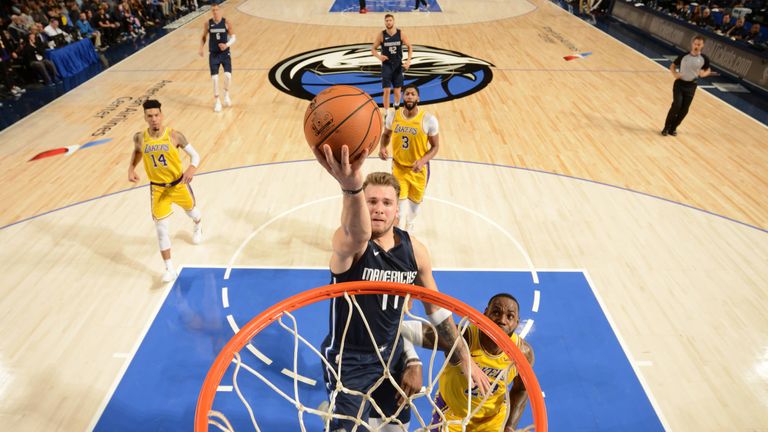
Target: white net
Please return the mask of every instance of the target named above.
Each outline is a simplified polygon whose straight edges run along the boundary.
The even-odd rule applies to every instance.
[[[463,417],[448,418],[436,401],[439,379],[450,363],[444,359],[451,358],[457,350],[464,350],[470,359],[467,345],[458,337],[448,350],[444,345],[441,352],[435,337],[431,347],[420,350],[419,357],[426,366],[421,389],[410,395],[404,390],[395,366],[401,359],[394,356],[403,354],[398,350],[374,350],[376,361],[368,367],[382,372],[371,386],[361,389],[345,383],[346,378],[351,383],[360,370],[345,368],[344,351],[353,311],[358,313],[373,346],[382,346],[382,341],[376,341],[371,326],[356,297],[345,292],[343,296],[348,312],[337,356],[330,363],[320,350],[318,341],[304,336],[300,330],[298,313],[283,311],[280,317],[250,340],[248,346],[260,345],[281,344],[282,364],[268,364],[258,360],[261,356],[235,353],[230,367],[231,375],[223,378],[218,388],[226,388],[229,380],[239,402],[240,408],[224,403],[219,407],[219,396],[214,402],[214,409],[210,410],[208,417],[209,429],[230,432],[246,430],[277,430],[274,425],[281,425],[279,430],[330,431],[333,419],[346,421],[353,431],[446,431],[467,430],[471,420],[485,404],[491,393],[479,399],[467,397]],[[407,319],[430,329],[433,335],[439,334],[431,322],[417,312],[420,308],[401,307],[400,320],[395,340],[390,346],[397,346],[403,338],[403,321]],[[402,401],[396,409],[387,411],[375,393],[386,383],[390,384]],[[337,408],[337,400],[342,394],[360,397],[361,403],[356,413],[341,414]],[[515,365],[510,364],[507,370],[491,379],[491,388],[507,387],[507,376]],[[467,317],[461,317],[457,325],[463,336],[471,323]],[[325,373],[330,378],[325,381],[336,384],[331,388],[324,388],[317,376]],[[404,423],[399,419],[404,410],[410,410],[410,423]],[[464,384],[467,396],[473,392],[471,380],[466,377]],[[402,299],[403,305],[411,305],[410,294]],[[318,331],[315,325],[305,330],[316,335]],[[287,411],[295,416],[288,427]],[[277,409],[276,399],[281,401],[283,408]],[[272,342],[258,341],[259,338],[267,338]]]

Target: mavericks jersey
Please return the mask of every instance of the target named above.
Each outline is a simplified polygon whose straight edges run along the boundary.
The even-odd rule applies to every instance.
[[[434,131],[424,127],[425,116],[429,116],[432,120],[435,118],[420,109],[417,115],[409,119],[405,118],[402,109],[398,109],[394,114],[391,124],[385,126],[392,131],[393,159],[398,165],[405,167],[410,167],[428,152],[430,148],[428,140],[428,131],[433,137],[436,133],[436,122],[432,122],[435,124]]]
[[[216,24],[212,18],[209,21],[209,49],[211,53],[224,53],[229,51],[229,46],[223,51],[219,50],[218,43],[228,43],[228,34],[226,26],[226,19],[223,18]]]
[[[344,344],[344,352],[352,351],[370,353],[375,349],[387,355],[392,348],[391,344],[395,339],[398,330],[404,299],[403,297],[383,294],[375,295],[356,295],[355,299],[362,311],[375,340],[374,344],[356,307],[352,305],[352,313]],[[343,274],[332,274],[332,283],[355,281],[387,281],[414,284],[417,276],[417,265],[411,241],[407,232],[394,227],[395,236],[401,240],[390,251],[384,251],[375,242],[370,240],[364,254]],[[350,306],[344,297],[336,297],[331,302],[329,334],[323,343],[323,347],[339,351],[347,320]],[[402,345],[402,337],[399,342],[397,349]]]
[[[166,127],[163,133],[159,138],[153,138],[149,133],[148,129],[144,131],[143,138],[143,163],[150,182],[162,184],[167,183],[171,183],[179,179],[183,174],[181,158],[176,147],[173,143],[171,137],[172,129]]]
[[[483,405],[475,415],[475,418],[484,418],[496,415],[505,405],[507,387],[511,385],[517,373],[515,366],[504,351],[498,355],[492,355],[486,352],[480,344],[479,329],[471,323],[467,329],[469,336],[470,353],[472,358],[488,377],[492,385],[491,392]],[[443,399],[454,414],[463,417],[467,415],[467,393],[468,389],[467,378],[461,371],[460,367],[449,363],[439,379],[439,392]],[[485,396],[479,395],[475,386],[472,390],[471,407],[473,411]],[[516,333],[509,337],[520,348],[522,340]],[[500,376],[499,381],[493,386],[493,382]]]
[[[402,63],[402,42],[400,29],[396,29],[395,35],[389,35],[386,30],[383,30],[383,34],[382,55],[386,56],[389,59],[384,63],[390,63],[395,66],[400,66]]]

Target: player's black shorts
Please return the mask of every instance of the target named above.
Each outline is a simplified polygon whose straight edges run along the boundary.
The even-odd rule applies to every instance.
[[[401,63],[396,66],[389,62],[383,62],[382,65],[382,88],[388,88],[392,87],[397,88],[402,88],[404,81],[404,69]]]
[[[230,50],[225,51],[216,53],[212,52],[210,53],[209,60],[210,71],[211,75],[217,75],[219,72],[219,67],[223,66],[225,72],[232,73],[232,68]]]
[[[383,373],[383,368],[376,354],[355,352],[345,350],[342,361],[341,382],[344,387],[365,393],[379,380]],[[395,413],[398,408],[397,400],[398,392],[389,380],[385,380],[372,394],[372,398],[381,409],[386,417]],[[335,395],[334,414],[346,415],[356,419],[360,408],[364,398],[355,395],[339,392]],[[393,359],[391,372],[396,382],[400,383],[405,367],[405,359],[401,354],[398,360]],[[356,423],[351,420],[332,419],[330,425],[330,431],[351,431]],[[336,379],[329,371],[325,370],[324,374],[329,400],[336,385]],[[372,407],[370,403],[365,403],[360,419],[366,421],[371,417],[381,417]],[[403,423],[410,422],[410,409],[406,405],[396,418]],[[336,352],[330,349],[327,360],[337,371]],[[385,352],[381,355],[386,363],[389,352]]]

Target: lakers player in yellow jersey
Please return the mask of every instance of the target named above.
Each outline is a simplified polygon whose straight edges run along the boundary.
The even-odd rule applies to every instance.
[[[468,389],[467,378],[462,373],[459,365],[453,364],[454,360],[449,359],[445,369],[439,378],[439,388],[435,398],[435,405],[440,410],[433,413],[432,425],[444,425],[434,431],[447,432],[462,431],[462,421],[470,415],[465,431],[480,432],[514,432],[525,408],[528,399],[522,380],[517,374],[515,366],[508,356],[488,337],[474,325],[469,325],[463,336],[469,347],[471,357],[486,374],[491,384],[491,391],[486,395],[479,394],[475,387],[471,392],[471,407],[468,414],[467,399]],[[529,344],[514,333],[519,323],[519,304],[511,294],[502,293],[494,296],[490,299],[484,313],[488,317],[501,328],[520,349],[533,366],[534,360],[533,351]],[[405,321],[401,327],[404,337],[411,343],[406,343],[406,355],[410,361],[419,358],[411,346],[416,345],[433,348],[434,334],[430,327],[422,326],[420,321]],[[509,394],[509,406],[507,400],[507,390]]]
[[[129,181],[137,183],[140,179],[135,169],[139,162],[143,160],[143,164],[150,182],[151,203],[151,213],[155,222],[161,255],[165,263],[166,268],[162,278],[165,283],[175,279],[177,274],[171,260],[171,244],[167,217],[172,214],[172,203],[180,206],[194,222],[193,235],[193,243],[198,244],[202,241],[201,211],[196,207],[195,198],[190,184],[200,162],[200,157],[183,134],[170,128],[163,127],[163,115],[159,101],[150,99],[143,103],[145,119],[148,125],[147,129],[134,135],[134,148],[128,174]],[[184,171],[179,151],[179,147],[190,156],[190,165]]]
[[[422,110],[418,106],[419,100],[419,92],[416,87],[408,86],[404,92],[404,107],[395,111],[388,111],[380,143],[379,157],[385,161],[389,156],[388,145],[392,142],[392,155],[393,159],[392,172],[400,184],[399,207],[399,228],[409,231],[413,229],[413,225],[419,206],[423,199],[425,191],[430,175],[429,161],[437,154],[439,147],[438,122],[435,116]]]

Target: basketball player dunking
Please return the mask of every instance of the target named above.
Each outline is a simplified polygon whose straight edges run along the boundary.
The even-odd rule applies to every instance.
[[[232,77],[232,69],[230,47],[235,43],[236,37],[231,22],[223,18],[221,10],[217,3],[213,3],[211,9],[213,17],[204,23],[204,30],[202,36],[202,42],[199,49],[199,55],[203,57],[203,51],[206,41],[210,34],[209,49],[209,61],[210,73],[212,78],[215,102],[214,109],[215,112],[220,112],[223,107],[219,98],[219,73],[220,65],[224,70],[224,106],[231,106],[231,101],[229,93]]]
[[[363,182],[361,168],[368,154],[368,149],[350,164],[349,149],[345,144],[341,151],[341,162],[336,161],[329,145],[325,144],[321,148],[313,147],[316,158],[339,183],[343,192],[341,225],[333,235],[330,268],[333,283],[364,280],[397,281],[419,285],[437,291],[431,268],[430,256],[425,246],[394,226],[398,211],[397,202],[399,190],[399,182],[389,173],[370,173]],[[335,371],[341,359],[340,381],[344,388],[365,393],[381,378],[383,371],[376,351],[386,360],[392,355],[391,374],[408,396],[420,390],[403,380],[414,378],[413,366],[421,374],[421,365],[406,365],[402,350],[402,337],[395,343],[401,315],[402,299],[396,296],[360,295],[355,297],[362,311],[362,317],[354,306],[343,345],[341,341],[345,331],[349,305],[343,298],[334,299],[331,304],[329,333],[323,342],[321,352]],[[351,431],[355,426],[355,419],[370,421],[372,425],[381,425],[379,413],[362,397],[337,390],[336,377],[326,369],[325,380],[333,410],[329,431]],[[449,349],[459,335],[450,311],[427,304],[423,304],[429,319],[436,327],[442,349]],[[372,394],[372,398],[385,416],[394,415],[398,407],[397,399],[401,395],[387,379]],[[462,369],[485,394],[490,386],[487,377],[470,358],[465,349],[458,349]],[[406,407],[396,419],[406,426],[410,418],[410,410]],[[400,426],[389,424],[377,430],[386,431],[401,430]],[[375,343],[369,336],[362,320],[368,321]]]
[[[439,147],[438,122],[435,116],[418,108],[419,94],[417,87],[407,86],[404,93],[404,108],[391,112],[387,112],[384,129],[381,137],[379,156],[385,161],[388,157],[388,142],[393,141],[393,159],[392,172],[399,182],[400,186],[399,203],[399,227],[408,231],[412,231],[414,221],[420,204],[423,200],[424,194],[430,175],[429,161],[437,154]]]
[[[183,208],[189,217],[194,221],[192,243],[199,244],[202,238],[201,213],[198,208],[190,184],[200,162],[200,156],[181,132],[168,128],[164,128],[160,101],[150,99],[143,103],[145,119],[149,127],[145,131],[134,134],[134,150],[129,168],[128,177],[129,181],[138,182],[140,178],[134,169],[143,158],[145,170],[150,181],[151,211],[155,224],[162,258],[165,262],[166,269],[162,278],[163,282],[170,282],[176,278],[176,271],[171,260],[171,244],[167,217],[172,214],[171,204],[176,204]],[[190,164],[186,170],[182,170],[182,163],[177,148],[183,149],[190,157]]]
[[[499,380],[491,389],[488,396],[481,396],[474,388],[471,394],[471,411],[476,411],[466,426],[466,431],[481,432],[515,432],[528,400],[526,390],[513,362],[489,337],[471,323],[464,334],[464,338],[469,346],[471,356],[485,372],[490,381]],[[461,422],[467,415],[467,381],[459,367],[450,362],[439,378],[439,390],[435,397],[435,405],[442,413],[446,420],[457,422],[434,430],[438,432],[462,432]],[[503,330],[523,353],[530,364],[534,364],[534,355],[531,346],[514,332],[519,323],[519,304],[516,298],[510,294],[500,293],[490,298],[484,314]],[[427,326],[423,326],[421,322],[413,320],[403,322],[402,334],[412,344],[406,343],[406,358],[411,359],[418,359],[416,352],[410,347],[414,344],[430,349],[434,346],[434,332]],[[436,426],[443,423],[443,419],[439,412],[434,412],[431,425]],[[510,406],[508,410],[506,396],[508,387]]]
[[[377,58],[382,62],[382,71],[383,105],[386,111],[389,107],[389,103],[391,87],[394,87],[394,104],[396,109],[399,106],[401,98],[401,88],[404,82],[404,71],[410,68],[412,56],[412,49],[410,43],[402,30],[394,27],[394,16],[391,14],[385,14],[385,30],[379,32],[374,40],[371,50],[372,55]],[[403,48],[404,44],[408,49],[408,58],[404,65],[402,62]],[[381,46],[381,54],[376,50]]]

